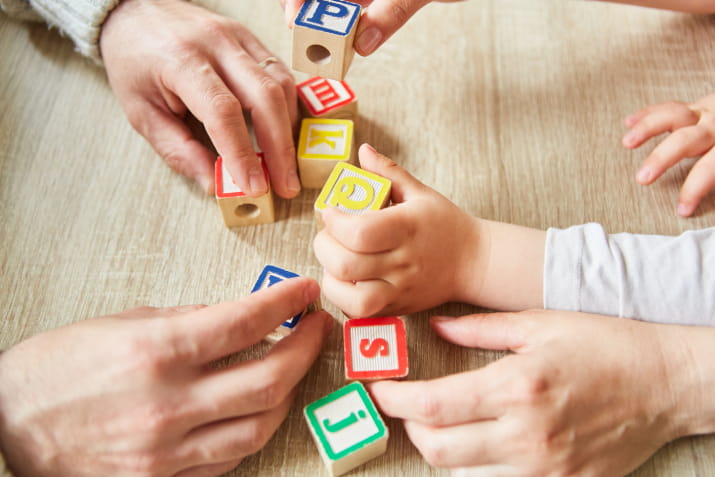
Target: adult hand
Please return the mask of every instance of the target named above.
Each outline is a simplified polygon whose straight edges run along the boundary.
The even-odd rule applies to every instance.
[[[244,361],[219,370],[210,363],[252,345],[317,298],[320,289],[314,280],[296,277],[250,295],[238,301],[209,307],[140,308],[109,316],[84,321],[35,336],[0,354],[0,441],[9,465],[20,476],[216,476],[237,466],[243,457],[261,449],[287,415],[298,383],[316,357],[333,321],[326,312],[315,312],[303,318],[292,334],[273,346],[262,360]]]
[[[431,2],[431,0],[349,0],[361,5],[364,11],[359,22],[354,44],[354,48],[358,54],[365,56],[370,55],[400,28],[421,8]],[[279,0],[285,11],[287,24],[292,25],[294,19],[305,0]],[[434,0],[442,3],[455,2],[464,0]]]
[[[281,197],[294,197],[300,189],[296,166],[293,130],[298,120],[295,86],[292,75],[283,62],[272,60],[273,56],[250,31],[234,20],[215,14],[189,2],[178,0],[124,0],[115,8],[102,28],[100,46],[110,83],[134,128],[145,137],[173,170],[198,181],[209,194],[213,189],[215,155],[197,140],[183,121],[188,110],[203,123],[213,143],[238,186],[253,197],[265,193],[267,185],[244,120],[243,108],[250,112],[258,144],[265,156],[273,187]]]
[[[650,185],[669,169],[686,158],[700,157],[688,174],[680,190],[677,211],[680,216],[690,216],[704,197],[715,187],[715,93],[690,104],[676,101],[648,106],[626,118],[625,123],[630,130],[623,138],[623,146],[634,150],[649,140],[666,132],[672,133],[656,146],[646,159],[637,174],[636,180],[643,185]]]
[[[715,372],[708,363],[715,336],[712,329],[658,325],[603,316],[553,311],[472,315],[456,319],[434,317],[432,328],[446,340],[465,346],[514,351],[510,355],[483,368],[430,381],[398,382],[384,381],[370,385],[370,391],[384,414],[402,419],[411,440],[431,465],[461,470],[456,475],[503,476],[620,476],[634,469],[666,442],[689,433],[713,431],[711,396]]]

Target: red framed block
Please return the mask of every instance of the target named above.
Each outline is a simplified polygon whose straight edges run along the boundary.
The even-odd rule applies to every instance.
[[[349,119],[354,121],[357,116],[357,100],[353,91],[345,81],[338,81],[320,77],[314,77],[297,85],[297,94],[300,100],[301,109],[306,116],[317,118]]]
[[[403,378],[407,376],[409,370],[405,323],[400,317],[382,317],[380,318],[362,318],[346,320],[344,324],[345,370],[347,380],[353,381],[357,380],[361,381]]]

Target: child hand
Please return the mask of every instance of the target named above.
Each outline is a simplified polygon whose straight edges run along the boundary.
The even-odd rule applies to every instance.
[[[465,213],[443,196],[421,183],[402,168],[366,144],[359,151],[361,168],[392,180],[392,207],[355,216],[341,213],[336,209],[329,209],[323,212],[325,228],[318,233],[314,241],[314,252],[324,268],[323,289],[325,296],[348,315],[360,317],[403,314],[428,308],[452,300],[469,301],[470,291],[479,288],[480,281],[476,276],[481,268],[478,259],[477,246],[480,240],[479,221]]]
[[[634,150],[650,139],[665,132],[672,132],[650,153],[635,177],[639,184],[650,185],[667,170],[683,159],[701,156],[691,169],[680,191],[678,202],[677,213],[682,216],[690,216],[706,194],[715,188],[715,94],[704,97],[695,103],[671,102],[648,106],[625,119],[625,124],[631,130],[623,137],[623,146]]]

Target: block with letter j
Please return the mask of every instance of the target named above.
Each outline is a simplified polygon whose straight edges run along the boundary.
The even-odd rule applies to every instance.
[[[406,331],[404,321],[398,317],[384,317],[380,318],[360,318],[346,320],[344,324],[345,370],[347,380],[370,380],[403,378],[407,376],[409,370],[408,361],[408,350],[406,340]]]
[[[389,432],[363,385],[358,382],[354,382],[306,406],[304,412],[309,427],[323,460],[332,476],[339,476],[380,455],[386,451]]]
[[[310,74],[342,81],[354,56],[353,43],[361,8],[359,4],[343,0],[306,0],[294,21],[293,30],[292,63],[293,69]]]

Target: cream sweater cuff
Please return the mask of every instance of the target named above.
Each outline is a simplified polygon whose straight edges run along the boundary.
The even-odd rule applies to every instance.
[[[23,18],[27,18],[28,3],[34,11],[38,14],[51,26],[57,27],[61,32],[71,38],[79,52],[101,64],[101,58],[99,48],[99,40],[102,25],[112,10],[119,4],[121,0],[0,0],[0,4],[9,15]]]

